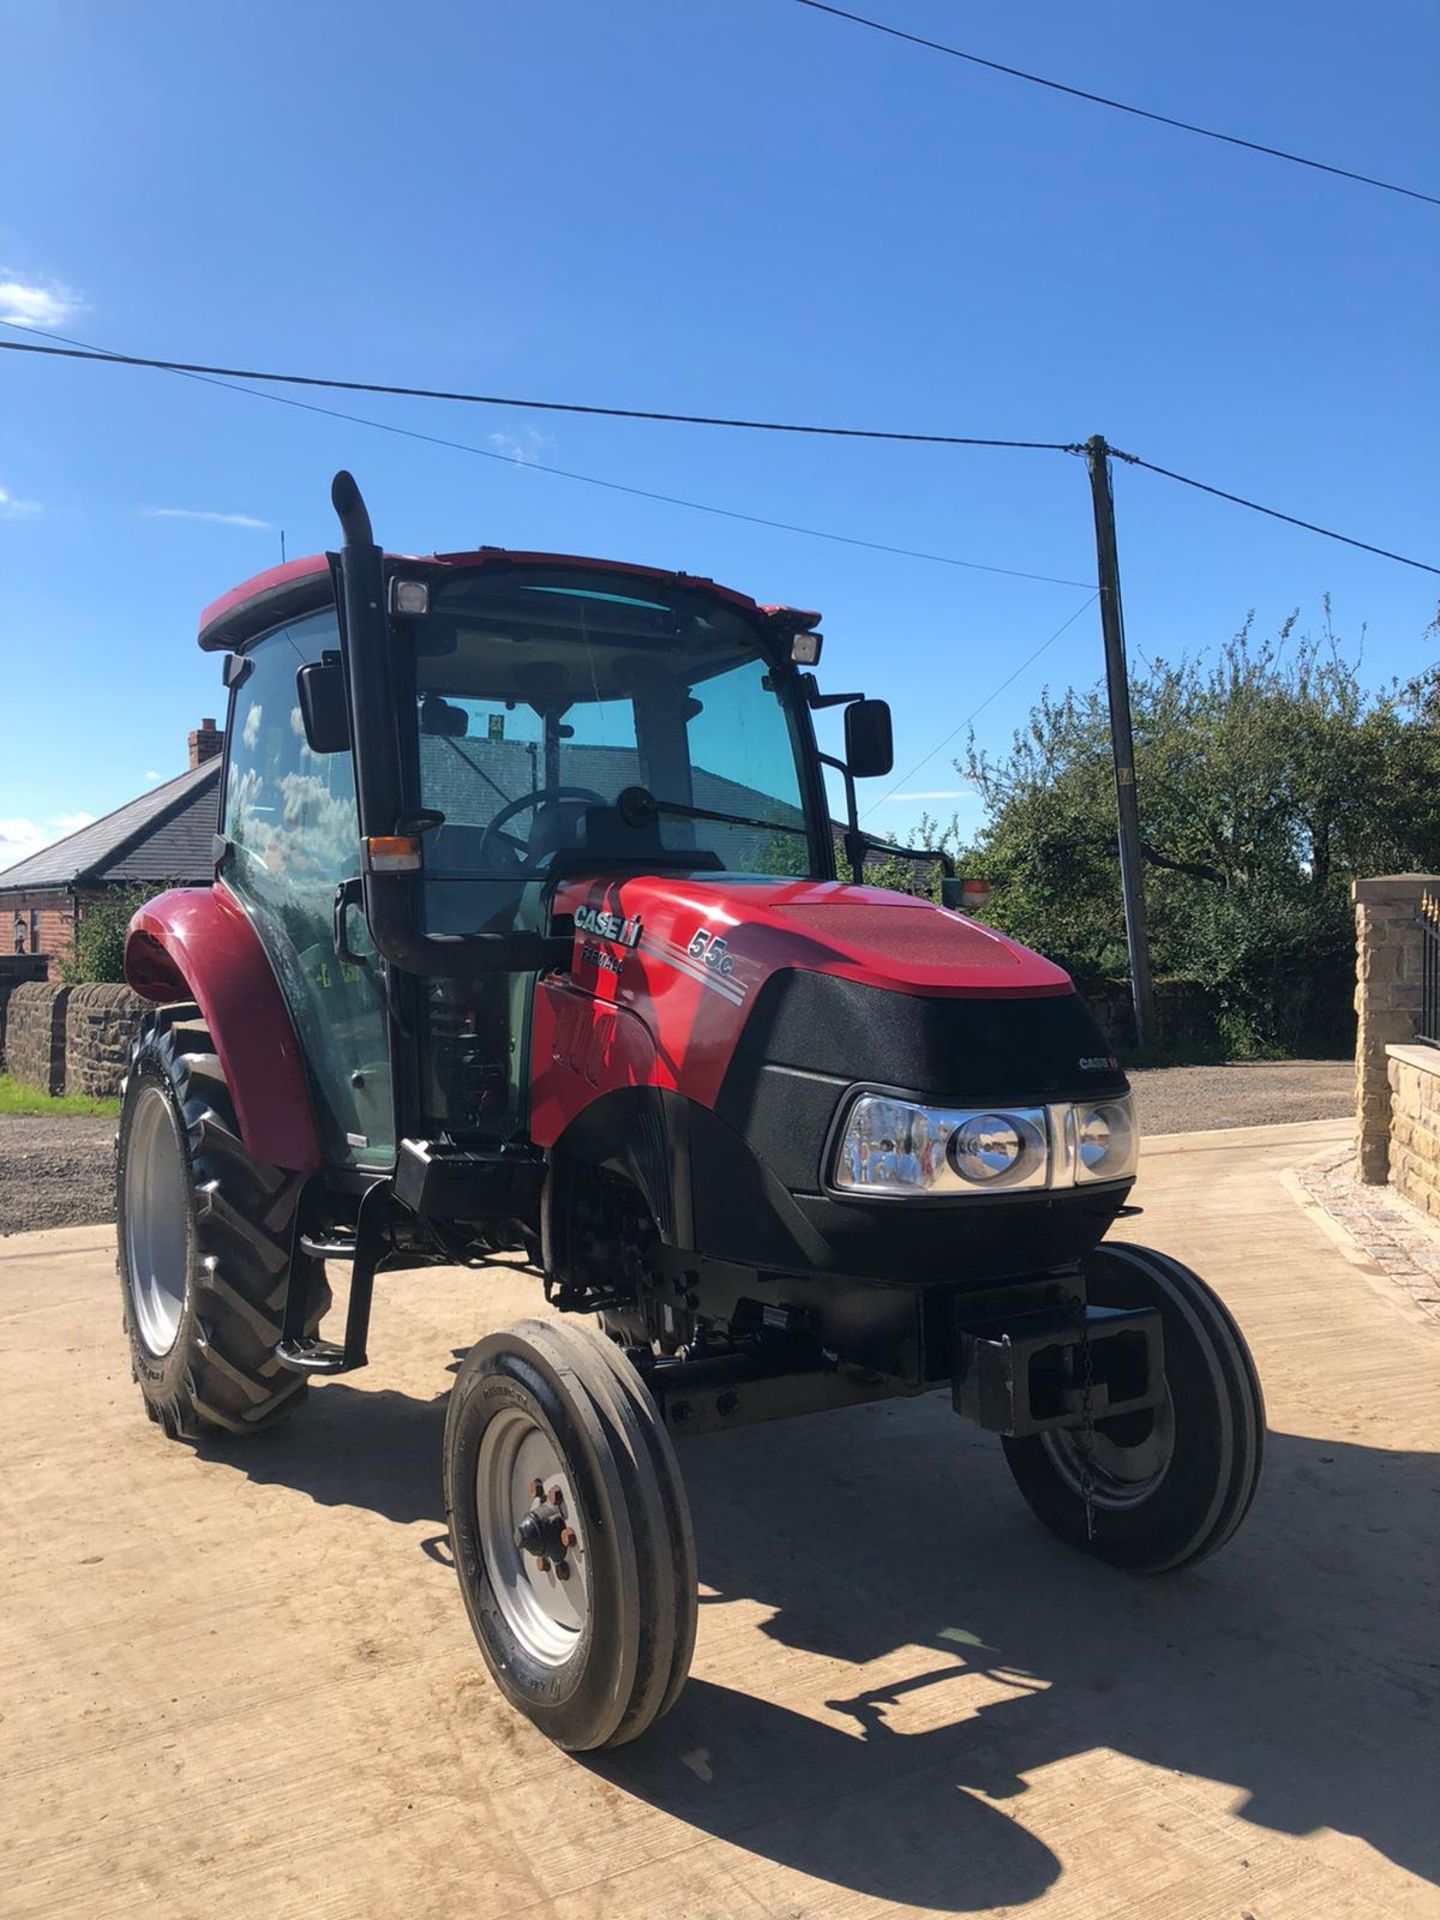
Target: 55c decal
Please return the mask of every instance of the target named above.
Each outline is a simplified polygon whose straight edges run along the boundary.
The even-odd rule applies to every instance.
[[[692,936],[686,949],[687,954],[721,975],[728,976],[733,973],[734,961],[727,949],[726,938],[709,933],[706,929],[699,929]]]

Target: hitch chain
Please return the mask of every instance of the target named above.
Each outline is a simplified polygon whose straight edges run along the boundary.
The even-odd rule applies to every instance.
[[[1087,1302],[1083,1294],[1077,1298],[1077,1319],[1082,1375],[1082,1424],[1080,1432],[1081,1472],[1081,1491],[1084,1504],[1086,1537],[1087,1543],[1093,1543],[1095,1536],[1093,1461],[1094,1422],[1093,1417],[1093,1356],[1088,1326]]]

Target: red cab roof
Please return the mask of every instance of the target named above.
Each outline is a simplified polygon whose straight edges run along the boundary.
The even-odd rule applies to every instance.
[[[198,639],[203,650],[219,651],[234,648],[270,628],[333,603],[329,557],[319,553],[294,560],[253,576],[207,606],[201,616]],[[576,555],[484,548],[469,552],[414,556],[386,555],[386,561],[458,569],[489,565],[570,567],[619,572],[643,578],[701,588],[738,607],[787,620],[793,625],[813,626],[821,616],[796,609],[758,606],[751,597],[702,577],[647,566]]]

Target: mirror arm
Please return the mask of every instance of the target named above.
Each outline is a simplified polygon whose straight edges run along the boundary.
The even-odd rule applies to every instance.
[[[821,694],[814,674],[805,674],[803,678],[806,703],[813,710],[818,710],[849,705],[865,698],[864,693],[854,692]]]
[[[847,813],[847,829],[844,839],[846,857],[850,865],[852,883],[858,885],[864,884],[864,874],[866,839],[859,826],[857,793],[854,776],[846,762],[828,754],[820,752],[817,756],[821,763],[840,771],[844,781]]]

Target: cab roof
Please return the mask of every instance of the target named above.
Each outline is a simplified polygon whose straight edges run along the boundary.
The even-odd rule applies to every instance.
[[[315,554],[288,562],[253,576],[207,606],[200,617],[198,643],[207,652],[238,649],[268,630],[333,604],[334,596],[329,554]],[[806,630],[819,624],[820,614],[801,609],[760,605],[750,597],[700,576],[628,563],[582,556],[485,547],[474,551],[423,556],[386,555],[386,566],[461,569],[494,566],[552,567],[605,571],[702,590],[746,612],[766,614],[791,629]]]

